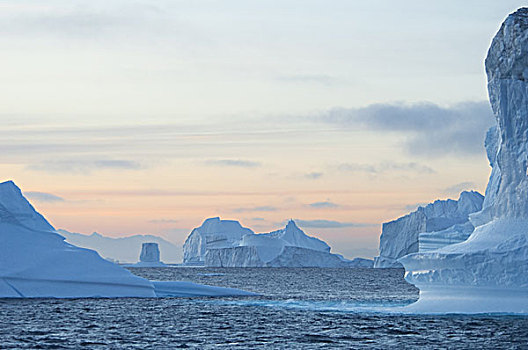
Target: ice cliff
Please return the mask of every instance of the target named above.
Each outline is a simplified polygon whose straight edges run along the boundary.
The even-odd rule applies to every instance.
[[[420,299],[409,310],[431,312],[501,312],[528,313],[528,93],[528,8],[522,8],[507,17],[492,42],[485,63],[488,80],[489,99],[498,124],[487,133],[485,145],[492,169],[482,210],[469,216],[470,222],[475,228],[468,239],[462,242],[427,251],[421,251],[405,256],[399,260],[406,268],[406,279],[420,288]]]
[[[468,238],[474,228],[469,221],[469,215],[482,209],[484,197],[476,191],[466,191],[461,193],[458,200],[438,200],[423,207],[419,207],[416,211],[400,218],[383,224],[380,240],[380,256],[375,258],[375,268],[400,268],[403,266],[396,260],[408,254],[418,252],[420,247],[426,249],[438,248],[445,245],[464,241]]]
[[[251,234],[255,234],[252,230],[242,227],[239,222],[230,220],[222,220],[218,217],[206,219],[201,226],[194,229],[187,238],[183,247],[183,262],[188,265],[196,264],[197,265],[203,265],[207,248],[228,248],[234,246],[244,235]]]
[[[136,276],[125,269],[100,257],[95,251],[77,247],[66,242],[23,196],[19,188],[12,181],[0,183],[0,298],[49,297],[63,298],[96,297],[138,297],[220,295],[239,295],[248,293],[229,289],[191,284],[183,282],[153,282]]]
[[[252,231],[244,228],[236,221],[225,221],[218,218],[206,219],[202,226],[192,231],[184,246],[184,257],[190,257],[187,262],[193,264],[201,264],[212,267],[372,267],[372,260],[360,259],[348,260],[337,254],[330,253],[330,246],[320,239],[306,235],[291,219],[285,228],[268,233],[256,234]],[[226,231],[223,222],[228,222],[230,227],[234,231]],[[197,256],[196,252],[200,252],[200,257]]]

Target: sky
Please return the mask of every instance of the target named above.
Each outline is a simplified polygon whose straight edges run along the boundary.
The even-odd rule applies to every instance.
[[[484,192],[490,171],[483,145],[486,130],[495,122],[488,101],[483,61],[491,40],[505,17],[526,2],[522,1],[322,1],[302,0],[146,1],[0,1],[0,123],[0,181],[13,179],[39,211],[57,228],[84,233],[96,232],[115,237],[137,234],[155,234],[181,245],[190,231],[208,217],[232,218],[259,233],[279,229],[291,217],[308,233],[329,242],[335,252],[348,256],[374,257],[377,253],[381,225],[436,199],[456,198],[463,189]]]

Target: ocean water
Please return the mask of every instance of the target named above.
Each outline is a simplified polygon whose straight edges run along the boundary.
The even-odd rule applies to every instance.
[[[528,349],[528,317],[505,315],[446,315],[442,316],[422,315],[406,315],[390,312],[391,308],[411,303],[418,298],[418,290],[404,281],[402,269],[284,269],[175,268],[130,268],[133,273],[153,280],[183,280],[212,285],[239,288],[260,293],[255,297],[223,298],[171,298],[69,299],[0,299],[0,349],[172,349],[185,348],[208,349],[397,349]]]

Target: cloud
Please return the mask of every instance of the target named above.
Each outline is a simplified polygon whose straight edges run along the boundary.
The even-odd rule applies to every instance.
[[[99,160],[92,163],[96,166],[95,167],[103,169],[107,168],[114,169],[133,169],[133,170],[142,168],[140,164],[134,161],[126,160]]]
[[[462,182],[443,189],[444,194],[458,194],[465,190],[470,190],[474,189],[477,185],[473,182],[468,182]]]
[[[300,227],[313,228],[334,228],[357,227],[362,227],[371,226],[372,224],[361,223],[349,222],[342,222],[330,220],[322,220],[324,219],[316,220],[307,220],[295,219],[295,221]]]
[[[153,219],[148,221],[149,223],[158,224],[168,224],[177,223],[178,221],[179,220],[171,219]]]
[[[27,168],[31,170],[50,172],[54,173],[58,172],[63,173],[63,172],[72,173],[82,173],[87,174],[97,170],[138,170],[143,167],[138,162],[127,160],[63,160],[61,161],[48,161],[30,165]]]
[[[62,4],[58,5],[50,4],[39,6],[13,8],[11,16],[2,14],[9,19],[14,17],[17,21],[5,21],[11,25],[0,25],[0,31],[10,34],[21,35],[33,35],[37,34],[41,37],[46,35],[59,37],[63,39],[69,37],[78,39],[121,35],[125,39],[126,29],[130,32],[135,27],[148,25],[153,26],[155,21],[161,19],[160,12],[155,6],[144,4],[105,4],[93,2],[88,6],[76,6],[72,4]]]
[[[30,191],[28,192],[24,192],[24,195],[28,198],[35,201],[40,202],[46,202],[50,203],[59,202],[63,202],[66,200],[65,199],[59,196],[50,193],[34,191]]]
[[[349,172],[361,172],[371,174],[379,174],[389,172],[411,172],[423,174],[430,174],[435,173],[435,170],[428,166],[419,163],[413,162],[406,163],[386,162],[374,164],[346,163],[339,165],[339,170]]]
[[[233,212],[241,213],[248,212],[271,212],[276,211],[279,209],[278,208],[271,206],[256,206],[258,207],[239,208],[234,209]]]
[[[209,160],[205,161],[205,164],[209,166],[233,167],[253,168],[261,166],[262,165],[258,162],[246,160],[234,159],[220,159],[218,160]]]
[[[99,159],[103,153],[108,164],[108,159],[126,160],[172,158],[176,157],[188,159],[193,158],[205,160],[212,157],[206,164],[212,166],[255,167],[262,166],[259,162],[241,159],[222,159],[226,152],[233,151],[233,138],[238,138],[237,147],[252,148],[256,140],[267,140],[271,137],[276,138],[277,134],[284,135],[294,135],[297,130],[276,130],[276,126],[271,128],[268,120],[263,119],[258,123],[253,120],[226,120],[221,124],[213,121],[201,122],[191,125],[177,124],[158,124],[110,126],[90,126],[72,125],[64,127],[57,126],[49,115],[26,117],[27,123],[0,130],[0,148],[4,151],[2,159],[25,164],[35,164],[35,168],[61,167],[61,163],[73,163],[77,161],[76,156],[80,154],[84,155],[84,159]],[[14,119],[10,114],[0,114],[0,120],[10,120]],[[40,164],[44,158],[53,161]],[[64,119],[64,124],[68,125],[69,121]],[[107,165],[102,162],[101,166]]]
[[[292,194],[299,195],[319,195],[352,193],[356,193],[353,191],[340,189],[332,190],[320,190],[310,189],[302,190],[268,191],[209,191],[205,190],[201,191],[194,190],[182,191],[176,191],[164,189],[149,189],[145,190],[141,189],[115,190],[101,189],[95,189],[91,190],[69,190],[67,194],[76,195],[85,195],[87,194],[94,195],[124,197],[185,197],[193,196],[206,197],[214,196],[261,197],[268,197],[271,195],[279,196],[284,199],[285,202],[289,202],[287,199],[296,197],[287,197]]]
[[[312,172],[304,175],[304,177],[310,179],[315,180],[321,178],[324,174],[321,172]]]
[[[318,118],[324,122],[350,128],[364,128],[368,130],[398,133],[407,136],[402,146],[409,154],[421,156],[441,156],[449,154],[472,155],[484,152],[483,142],[486,131],[494,122],[492,111],[487,101],[480,102],[465,102],[446,107],[427,102],[412,104],[373,104],[366,107],[355,109],[336,108],[325,113]]]
[[[339,84],[343,82],[342,79],[329,75],[323,74],[292,74],[288,75],[284,75],[277,77],[277,81],[298,84],[305,84],[307,83],[318,84],[326,86],[334,86]]]
[[[341,206],[337,204],[329,201],[323,201],[319,202],[314,202],[307,205],[313,208],[337,208]]]

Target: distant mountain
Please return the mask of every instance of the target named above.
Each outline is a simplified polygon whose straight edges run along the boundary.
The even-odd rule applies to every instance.
[[[115,238],[111,237],[107,237],[95,232],[90,235],[75,233],[60,229],[56,231],[67,239],[66,241],[77,246],[95,250],[104,258],[123,263],[134,263],[139,261],[140,253],[142,248],[142,244],[151,242],[158,243],[159,247],[161,260],[166,263],[181,263],[182,259],[181,247],[175,245],[160,237],[152,235],[135,235],[124,237]]]

